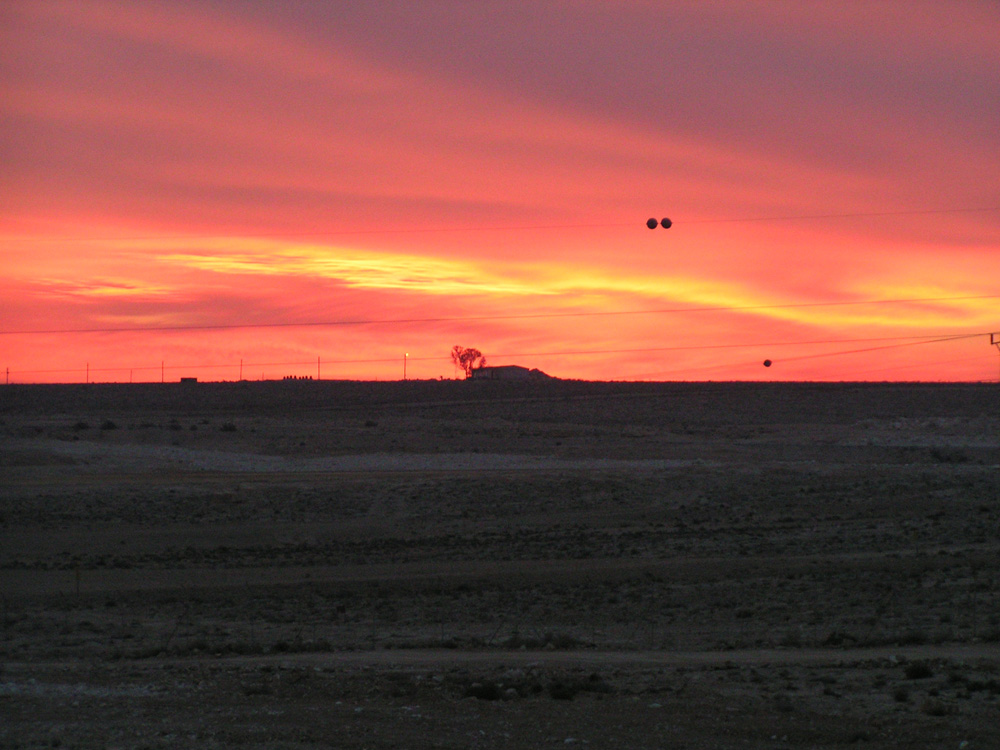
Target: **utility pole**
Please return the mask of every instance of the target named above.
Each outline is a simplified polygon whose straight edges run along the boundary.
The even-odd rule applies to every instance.
[[[408,357],[408,353],[404,353],[403,368],[403,380],[406,381],[407,379],[407,374],[406,369]]]
[[[995,345],[998,350],[998,354],[1000,354],[1000,332],[995,332],[990,334],[990,341],[991,345]],[[1000,375],[998,375],[998,382],[1000,382]]]
[[[87,362],[86,365],[86,374],[85,381],[88,385],[89,383],[89,362]]]
[[[243,368],[243,361],[241,358],[240,362],[239,377],[239,381],[243,380],[242,376]]]
[[[321,380],[321,362],[320,357],[317,357],[317,380]]]
[[[164,361],[161,360],[161,384],[165,382],[165,370]]]

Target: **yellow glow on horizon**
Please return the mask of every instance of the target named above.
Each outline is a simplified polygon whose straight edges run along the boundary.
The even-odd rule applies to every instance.
[[[919,328],[947,328],[987,323],[993,308],[989,300],[958,300],[907,304],[902,307],[854,306],[849,303],[883,299],[933,299],[967,295],[966,287],[866,284],[842,291],[844,306],[809,306],[817,301],[762,292],[758,286],[716,278],[674,274],[637,275],[612,271],[605,267],[583,267],[566,263],[484,262],[414,254],[384,253],[309,245],[291,246],[266,240],[218,239],[218,248],[255,246],[254,251],[173,253],[159,258],[166,263],[222,274],[249,274],[332,279],[358,289],[399,291],[436,296],[475,295],[486,297],[544,297],[579,308],[612,310],[633,307],[654,309],[671,305],[710,308],[776,321],[826,329]]]

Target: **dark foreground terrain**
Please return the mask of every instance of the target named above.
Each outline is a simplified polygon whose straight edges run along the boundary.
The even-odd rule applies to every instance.
[[[465,382],[346,383],[308,382],[2,387],[0,400],[0,747],[497,748],[564,746],[647,748],[1000,748],[1000,389],[993,385],[487,383]]]

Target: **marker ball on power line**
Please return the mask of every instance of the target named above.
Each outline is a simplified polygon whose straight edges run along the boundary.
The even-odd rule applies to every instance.
[[[767,360],[764,360],[763,364],[765,367],[769,367],[772,365],[772,361],[769,359],[765,359]]]
[[[660,226],[665,229],[669,229],[672,225],[672,221],[668,218],[663,218],[660,222]]]
[[[646,225],[649,229],[654,229],[656,228],[658,223],[656,219],[655,218],[651,218],[647,220]]]

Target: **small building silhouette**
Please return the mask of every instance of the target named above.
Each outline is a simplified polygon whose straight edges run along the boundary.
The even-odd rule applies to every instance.
[[[523,366],[511,365],[506,366],[485,366],[471,370],[471,378],[477,380],[520,380],[547,379],[552,377],[537,369],[529,369]]]

